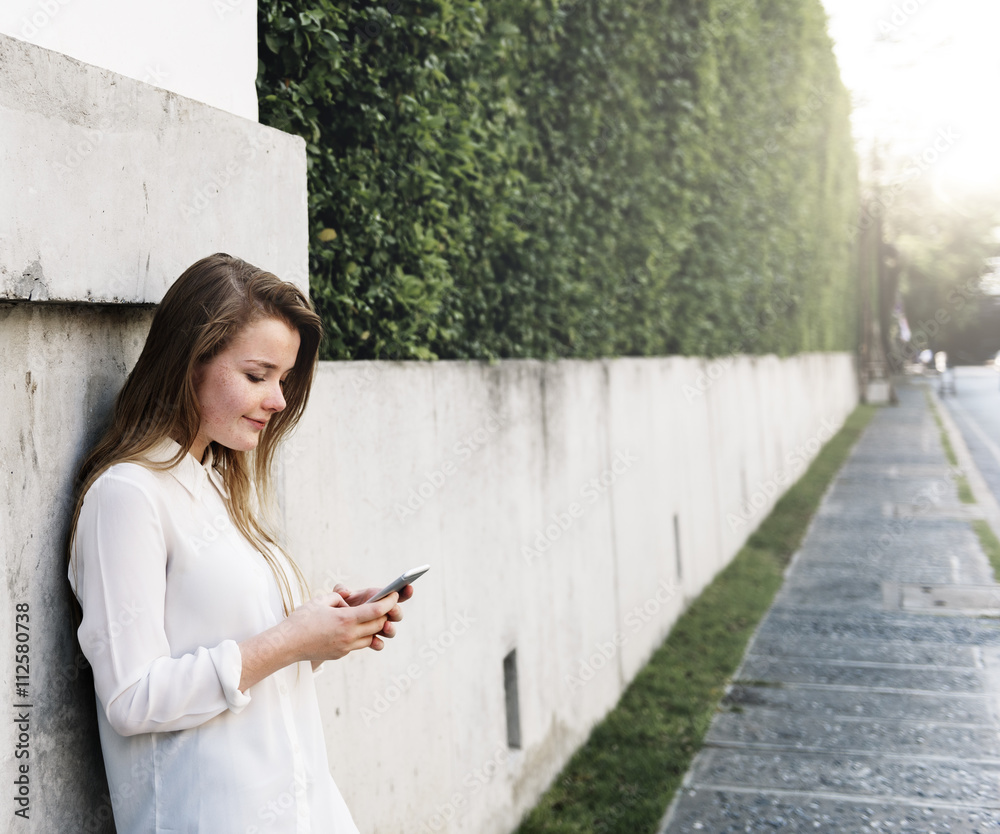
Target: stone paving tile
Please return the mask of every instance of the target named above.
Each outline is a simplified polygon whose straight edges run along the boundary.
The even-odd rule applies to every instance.
[[[878,831],[906,834],[993,834],[1000,829],[1000,810],[974,806],[970,808],[950,806],[932,801],[925,805],[903,800],[896,802],[877,801],[867,797],[826,797],[807,792],[785,794],[775,791],[748,792],[692,788],[685,791],[669,830],[673,832],[703,832],[707,834],[761,834],[766,831],[784,834],[861,834]]]
[[[946,520],[976,520],[984,517],[982,509],[976,506],[962,503],[956,500],[943,501],[935,503],[918,499],[910,501],[894,499],[891,495],[878,495],[862,506],[855,504],[850,496],[846,495],[840,498],[831,498],[818,509],[817,515],[824,518],[840,518],[844,523],[855,524],[859,519],[880,518],[888,520],[915,517]]]
[[[985,760],[1000,756],[1000,740],[995,727],[978,724],[968,725],[906,719],[879,719],[849,716],[828,717],[812,713],[803,714],[786,710],[743,708],[737,713],[724,711],[715,718],[706,737],[706,743],[713,745],[739,744],[762,748],[786,748],[811,751],[880,753],[902,756],[940,755],[945,750],[949,756],[965,758],[969,760]]]
[[[721,706],[724,710],[751,707],[756,707],[791,713],[807,714],[820,719],[851,716],[861,718],[931,721],[953,724],[995,726],[997,712],[996,700],[991,695],[974,693],[963,697],[956,697],[954,693],[943,694],[922,692],[886,692],[866,690],[862,688],[852,690],[813,685],[785,685],[778,687],[744,686],[736,683],[723,699]]]
[[[917,516],[904,520],[903,526],[882,516],[880,507],[878,512],[867,518],[856,518],[849,526],[834,516],[816,516],[812,523],[809,536],[802,544],[803,549],[821,547],[827,544],[842,546],[848,544],[857,545],[858,540],[878,539],[882,532],[891,528],[898,532],[891,543],[892,547],[900,547],[904,544],[919,548],[927,537],[951,539],[968,543],[971,532],[968,525],[959,521],[944,523],[940,520],[930,520]],[[898,534],[903,532],[912,533],[904,542]]]
[[[1000,832],[1000,621],[963,611],[939,613],[902,610],[893,586],[991,585],[994,576],[969,522],[979,510],[958,502],[953,471],[946,459],[922,389],[902,386],[899,407],[880,410],[828,491],[787,574],[786,581],[750,644],[746,656],[658,833],[810,832],[856,834],[871,831],[914,832]]]
[[[809,683],[829,686],[858,687],[912,691],[979,693],[985,691],[985,676],[980,670],[955,667],[902,667],[891,665],[833,663],[803,659],[771,658],[755,655],[747,658],[737,677],[737,681],[759,681],[771,683]]]
[[[941,536],[907,545],[897,541],[895,536],[887,531],[885,539],[880,540],[880,535],[873,536],[859,546],[856,542],[831,542],[829,546],[819,549],[814,546],[800,552],[798,561],[807,563],[811,566],[835,566],[842,570],[851,570],[860,575],[869,570],[876,572],[888,566],[912,570],[915,574],[924,568],[953,569],[953,558],[958,559],[963,570],[974,575],[988,584],[993,576],[986,563],[979,565],[977,554],[979,547],[978,541],[952,539]]]
[[[976,667],[979,662],[979,654],[974,646],[956,646],[944,643],[918,643],[907,641],[860,639],[840,639],[833,637],[820,636],[807,639],[797,632],[771,630],[766,634],[759,632],[750,650],[755,655],[793,658],[798,657],[819,660],[832,660],[914,665],[942,665]]]
[[[994,619],[911,614],[903,611],[872,614],[862,610],[852,611],[849,619],[834,609],[824,611],[811,607],[797,607],[787,602],[780,606],[773,606],[759,634],[791,633],[805,639],[820,637],[844,639],[884,639],[889,642],[910,641],[917,643],[938,643],[954,645],[958,647],[1000,645],[1000,627]]]
[[[919,801],[933,801],[1000,809],[1000,764],[978,764],[957,759],[930,761],[913,757],[899,758],[857,754],[843,756],[787,751],[773,752],[727,749],[711,749],[699,760],[694,772],[698,783],[723,788],[729,787],[762,788],[777,784],[787,791],[821,791],[825,793],[850,794],[871,798],[898,799],[902,790],[908,798]]]
[[[874,477],[862,473],[848,477],[839,478],[830,486],[829,501],[837,503],[858,503],[880,513],[884,502],[900,504],[937,504],[953,506],[960,504],[953,480],[948,471],[942,471],[938,476],[932,477],[923,476],[909,479]]]
[[[955,470],[950,464],[930,463],[914,463],[902,465],[887,465],[883,462],[870,460],[865,462],[850,460],[843,467],[833,481],[837,483],[849,478],[883,478],[893,480],[909,481],[915,478],[931,478],[946,477]]]

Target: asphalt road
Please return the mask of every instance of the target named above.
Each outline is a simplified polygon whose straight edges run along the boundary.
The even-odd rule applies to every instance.
[[[947,392],[942,398],[959,428],[974,460],[996,499],[1000,502],[1000,373],[992,367],[969,367],[955,368],[955,393]],[[935,378],[931,383],[939,390],[938,382]]]

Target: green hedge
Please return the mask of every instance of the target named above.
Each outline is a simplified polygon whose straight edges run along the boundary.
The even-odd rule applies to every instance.
[[[328,0],[260,0],[260,121],[306,138],[309,164],[312,294],[328,328],[326,358],[450,358],[755,353],[855,348],[856,315],[850,236],[857,206],[857,173],[848,120],[849,104],[834,60],[820,0],[655,0],[632,2],[494,0],[490,3],[400,0],[364,7]]]

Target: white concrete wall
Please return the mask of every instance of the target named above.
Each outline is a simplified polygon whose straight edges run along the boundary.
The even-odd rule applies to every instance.
[[[140,308],[0,302],[0,385],[5,405],[0,411],[0,462],[4,468],[0,489],[0,541],[3,577],[0,599],[1,634],[7,649],[0,664],[0,682],[9,706],[15,703],[30,703],[26,747],[14,748],[22,739],[12,719],[0,724],[0,772],[12,792],[19,765],[28,764],[29,820],[18,819],[10,791],[1,803],[0,832],[84,832],[102,834],[114,831],[98,734],[93,678],[76,640],[65,566],[64,544],[71,515],[73,481],[84,452],[95,442],[126,372],[139,356],[152,313]],[[16,698],[14,616],[29,607],[29,676],[26,699]],[[9,710],[10,719],[22,710]]]
[[[0,684],[11,706],[15,701],[15,606],[28,606],[30,633],[29,746],[18,750],[20,731],[11,714],[0,726],[0,769],[8,789],[0,818],[0,832],[112,832],[113,827],[96,726],[93,682],[75,640],[64,563],[64,544],[70,518],[73,475],[87,449],[97,440],[115,395],[142,348],[154,305],[185,266],[217,250],[239,255],[307,288],[307,221],[304,141],[181,96],[0,34],[0,224],[0,459],[5,471],[0,487],[0,544],[4,551],[0,633],[8,649],[0,669]],[[14,817],[13,784],[20,764],[29,764],[30,819]]]
[[[0,215],[8,221],[0,227],[0,299],[106,302],[156,303],[184,267],[216,250],[234,253],[308,289],[308,222],[305,181],[305,147],[304,140],[40,48],[0,35]]]
[[[249,0],[4,0],[0,5],[0,33],[53,50],[83,61],[256,121],[258,112],[255,82],[257,71],[256,3]]]
[[[726,564],[859,400],[852,356],[844,354],[810,354],[787,359],[738,357],[709,362],[687,358],[481,363],[323,363],[307,414],[284,454],[282,497],[289,545],[318,591],[342,580],[352,587],[381,584],[408,568],[429,562],[433,569],[418,582],[399,636],[381,654],[369,653],[326,665],[319,683],[334,774],[362,829],[370,834],[431,831],[503,834],[510,831],[664,638],[681,611]],[[517,648],[522,750],[508,752],[502,660]],[[679,517],[681,567],[679,580],[672,523]]]

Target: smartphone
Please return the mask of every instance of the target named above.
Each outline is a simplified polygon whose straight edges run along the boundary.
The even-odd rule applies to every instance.
[[[400,590],[422,575],[429,570],[429,564],[424,566],[412,569],[405,572],[396,579],[367,600],[366,599],[365,604],[379,600],[392,593]]]

